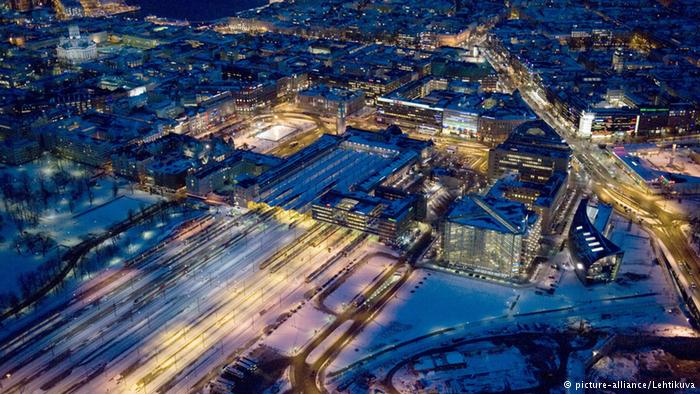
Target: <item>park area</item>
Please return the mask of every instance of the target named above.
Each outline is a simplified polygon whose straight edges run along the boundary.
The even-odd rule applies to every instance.
[[[4,309],[30,294],[54,272],[58,270],[62,254],[88,237],[104,233],[110,226],[128,219],[161,200],[162,198],[134,189],[128,182],[105,175],[93,168],[49,155],[45,155],[35,161],[18,166],[0,168],[0,178],[2,201],[0,205],[0,267],[4,273],[0,281],[0,309]]]

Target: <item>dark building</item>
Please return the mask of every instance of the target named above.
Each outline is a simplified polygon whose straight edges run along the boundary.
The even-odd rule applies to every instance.
[[[496,179],[509,172],[518,172],[522,181],[544,183],[553,176],[556,171],[567,172],[572,151],[567,142],[556,133],[551,127],[541,120],[524,122],[514,130],[505,142],[490,150],[488,174],[491,179]]]
[[[610,218],[612,211],[612,207],[601,203],[596,207],[589,206],[588,199],[582,199],[574,215],[569,232],[569,243],[575,262],[575,270],[580,279],[586,284],[603,283],[615,281],[624,252],[616,245],[607,238],[611,229]]]
[[[9,0],[8,2],[9,8],[16,11],[23,12],[30,11],[44,6],[49,2],[46,0]]]

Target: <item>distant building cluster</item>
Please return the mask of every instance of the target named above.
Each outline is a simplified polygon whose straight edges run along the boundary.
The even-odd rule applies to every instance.
[[[489,32],[487,40],[495,61],[513,70],[521,81],[536,87],[539,102],[551,104],[559,115],[571,122],[581,137],[644,138],[667,135],[679,135],[698,132],[700,115],[700,75],[697,70],[700,51],[696,19],[698,15],[696,2],[675,2],[667,6],[660,2],[645,0],[628,4],[604,1],[587,6],[571,1],[560,1],[546,6],[532,6],[512,9],[510,15]],[[628,7],[634,7],[633,18]]]
[[[392,123],[413,128],[425,134],[444,134],[482,142],[493,145],[506,139],[516,126],[526,121],[538,119],[517,93],[512,94],[496,93],[482,87],[476,82],[471,83],[454,77],[452,79],[438,78],[430,76],[410,83],[377,99],[377,119],[383,122]],[[484,81],[492,74],[482,66],[473,66],[479,70],[477,80]],[[469,68],[469,63],[464,64]]]
[[[252,10],[240,13],[237,17],[231,18],[221,26],[222,30],[253,32],[268,31],[314,38],[326,37],[340,40],[367,43],[381,42],[388,45],[426,49],[430,50],[443,46],[456,46],[474,34],[479,26],[493,23],[498,20],[501,14],[503,3],[496,1],[458,1],[438,0],[427,3],[408,0],[376,3],[372,2],[332,0],[320,2],[275,2],[266,8]]]
[[[306,213],[318,220],[369,233],[392,245],[408,239],[412,222],[425,219],[438,235],[441,263],[453,269],[517,283],[529,278],[543,236],[567,233],[567,212],[577,211],[569,237],[581,266],[580,275],[586,283],[613,281],[620,256],[596,218],[578,213],[570,192],[571,149],[565,139],[536,115],[546,111],[569,136],[647,142],[654,138],[698,133],[700,122],[699,32],[693,29],[700,12],[689,3],[635,1],[635,18],[629,18],[629,3],[599,0],[584,5],[573,1],[520,3],[497,1],[403,1],[377,2],[332,0],[277,2],[205,25],[150,17],[142,20],[119,14],[130,8],[120,2],[11,0],[2,11],[0,57],[0,161],[10,166],[30,162],[46,152],[110,171],[138,183],[142,188],[173,196],[251,206],[265,205]],[[638,181],[661,193],[697,193],[697,177],[640,165],[642,160],[619,146],[609,150]],[[488,150],[488,160],[474,161],[481,167],[467,169],[452,143]],[[295,132],[312,128],[318,140],[290,141]],[[285,154],[252,146],[255,139],[284,150]],[[291,112],[295,125],[269,124]],[[431,137],[446,150],[435,156]],[[79,18],[105,15],[111,18]]]

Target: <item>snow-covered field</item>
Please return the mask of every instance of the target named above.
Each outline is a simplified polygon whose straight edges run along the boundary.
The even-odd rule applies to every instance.
[[[95,170],[83,165],[54,157],[50,155],[45,155],[36,161],[19,166],[0,169],[0,177],[13,186],[3,186],[3,202],[0,206],[1,225],[0,230],[0,270],[5,273],[0,279],[0,292],[19,295],[19,279],[21,275],[37,270],[49,259],[58,257],[61,250],[76,245],[87,235],[100,233],[111,225],[126,219],[130,213],[135,214],[142,208],[157,202],[161,198],[128,187],[125,181],[104,176],[94,177]],[[29,241],[29,235],[41,236],[45,243],[45,249]],[[27,239],[21,246],[17,244],[23,238]]]
[[[306,304],[301,310],[294,314],[269,337],[265,341],[266,345],[277,350],[282,354],[286,356],[293,356],[303,349],[308,342],[327,324],[331,323],[334,319],[334,317],[318,310],[310,304]]]
[[[249,128],[240,132],[234,136],[235,146],[242,146],[245,144],[252,148],[254,151],[264,153],[274,149],[283,141],[290,138],[292,136],[312,130],[315,126],[314,122],[308,120],[285,117],[286,118],[266,121],[261,121],[256,123]]]
[[[640,149],[633,152],[638,155],[649,163],[650,167],[663,171],[675,173],[680,173],[691,176],[700,177],[700,165],[691,159],[689,149],[677,149],[675,152],[671,149],[665,148],[663,149],[654,148],[650,149]]]
[[[352,320],[347,320],[344,322],[334,329],[335,330],[308,354],[306,361],[307,363],[312,364],[318,361],[318,360],[323,354],[326,351],[349,330],[352,325],[354,321]]]
[[[124,263],[153,247],[172,234],[173,230],[183,224],[184,221],[201,216],[201,212],[186,210],[182,211],[174,208],[150,222],[141,223],[114,237],[107,240],[91,251],[83,259],[79,267],[68,276],[62,285],[21,315],[12,320],[10,326],[20,326],[34,317],[50,310],[71,299],[74,295],[82,292],[90,287],[101,278],[108,278],[117,272],[124,269]],[[0,341],[4,340],[9,331],[0,330]]]
[[[284,125],[273,125],[261,132],[256,135],[257,138],[274,142],[278,142],[298,130],[297,128]]]
[[[381,255],[373,255],[367,259],[367,261],[355,268],[352,274],[335,290],[324,300],[324,305],[335,312],[340,313],[349,305],[354,298],[372,285],[377,280],[381,277],[382,273],[396,262],[396,259]]]
[[[464,393],[469,392],[502,392],[510,390],[528,389],[537,386],[537,381],[533,375],[531,366],[518,348],[511,346],[498,346],[486,341],[448,352],[423,356],[416,361],[399,369],[392,379],[394,386],[402,393],[413,393],[420,389],[427,391]]]
[[[670,314],[668,310],[678,306],[678,299],[665,272],[653,262],[653,254],[647,233],[633,224],[628,232],[627,222],[616,217],[616,226],[611,237],[613,242],[619,243],[626,252],[616,283],[587,287],[582,284],[571,269],[551,270],[557,287],[554,294],[550,295],[538,288],[539,284],[521,288],[513,288],[434,271],[416,270],[387,307],[383,309],[362,333],[348,344],[328,369],[331,374],[361,360],[368,360],[380,354],[382,350],[397,349],[384,352],[399,357],[402,349],[409,353],[418,349],[423,342],[430,343],[431,338],[408,344],[412,339],[434,332],[434,341],[444,341],[443,335],[478,335],[490,330],[503,329],[514,331],[565,327],[583,322],[598,327],[613,327],[618,330],[633,329],[642,325],[649,327],[679,326],[688,327],[687,319],[675,309]],[[562,253],[555,258],[562,266],[570,266],[569,255]],[[437,334],[446,329],[446,334]],[[549,275],[543,275],[549,281]]]

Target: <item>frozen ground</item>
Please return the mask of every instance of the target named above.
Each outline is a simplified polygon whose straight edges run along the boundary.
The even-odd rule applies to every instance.
[[[603,356],[587,371],[586,380],[600,382],[608,382],[622,380],[633,382],[644,381],[663,378],[664,381],[674,381],[692,383],[697,385],[700,370],[698,366],[700,363],[697,359],[697,353],[682,348],[669,351],[653,346],[647,347],[634,348],[623,350],[615,350]],[[692,389],[687,391],[677,390],[673,392],[698,392]],[[687,349],[695,348],[693,344],[686,344]]]
[[[298,130],[297,128],[284,125],[274,125],[261,132],[256,135],[257,138],[274,142],[278,142]]]
[[[0,292],[19,294],[18,282],[21,275],[39,269],[47,259],[59,257],[59,250],[76,245],[87,234],[103,232],[110,225],[126,219],[130,213],[136,213],[142,208],[157,202],[160,198],[128,187],[126,182],[104,176],[95,177],[95,171],[87,166],[46,155],[35,161],[19,166],[0,169],[0,176],[12,184],[13,191],[3,190],[3,202],[0,206],[0,214],[3,220],[0,229],[0,270],[5,273],[0,279]],[[22,247],[18,253],[16,242],[24,230],[28,234],[40,234],[48,240],[47,249]],[[41,196],[42,185],[48,194],[45,209]],[[30,217],[35,215],[37,220],[33,223]]]
[[[277,350],[282,354],[286,356],[293,356],[303,349],[308,342],[327,324],[331,323],[334,319],[334,317],[318,310],[310,304],[306,304],[301,310],[294,314],[271,335],[265,341],[266,345]]]
[[[314,364],[323,354],[326,351],[330,348],[332,344],[336,342],[339,338],[349,330],[352,325],[354,321],[352,320],[347,320],[341,324],[325,339],[317,346],[313,350],[307,357],[306,362],[310,364]]]
[[[334,291],[324,300],[324,305],[335,312],[340,313],[348,306],[355,297],[371,286],[374,282],[380,278],[384,271],[395,263],[396,259],[381,255],[373,255],[367,259],[367,261],[356,268],[350,276]]]
[[[618,330],[633,329],[644,327],[688,327],[688,321],[675,308],[672,314],[666,311],[678,306],[678,299],[661,267],[653,263],[652,249],[647,234],[634,224],[629,230],[626,222],[616,217],[616,226],[611,238],[626,251],[620,271],[618,282],[605,285],[586,287],[578,279],[573,271],[565,269],[542,276],[556,285],[555,293],[550,295],[540,289],[541,284],[523,288],[513,288],[432,271],[416,270],[387,307],[383,309],[362,333],[348,344],[327,370],[331,373],[344,370],[359,360],[376,360],[380,364],[383,357],[400,357],[401,352],[389,349],[404,349],[409,354],[431,340],[410,341],[431,332],[436,341],[444,341],[440,330],[446,330],[446,336],[463,335],[476,336],[487,331],[499,330],[526,331],[531,329],[560,328],[584,322],[597,327],[613,327]],[[556,257],[561,265],[570,266],[569,256],[564,252]]]
[[[691,176],[700,177],[700,165],[692,160],[689,156],[691,150],[687,149],[677,149],[675,154],[672,149],[666,148],[662,149],[655,148],[651,149],[640,149],[633,152],[648,162],[651,167],[662,171],[666,171],[674,173],[680,173]]]
[[[398,370],[392,380],[394,386],[402,393],[413,393],[419,390],[460,393],[473,392],[503,392],[509,389],[514,390],[533,388],[537,386],[537,381],[533,375],[530,365],[518,348],[511,346],[497,346],[490,342],[483,341],[448,352],[428,355],[418,358],[415,363],[410,363]]]

